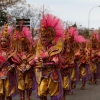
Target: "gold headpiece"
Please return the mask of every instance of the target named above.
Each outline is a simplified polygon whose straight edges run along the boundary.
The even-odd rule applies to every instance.
[[[68,30],[67,28],[64,32],[64,40],[68,39],[67,38]]]
[[[43,33],[45,29],[44,26],[43,19],[42,21],[42,25],[40,26],[42,26],[41,30]]]
[[[8,25],[7,22],[4,26],[4,32],[3,30],[1,39],[5,39],[9,40],[9,36],[10,36],[7,31],[8,31]]]
[[[41,27],[42,25],[41,32],[41,36],[47,38],[48,38],[49,41],[52,41],[54,39],[55,35],[55,31],[53,27],[49,26],[46,28],[45,27],[43,22],[42,20],[42,24]]]
[[[4,30],[3,35],[7,35],[8,33],[7,32],[8,28],[8,24],[6,23],[4,26]]]

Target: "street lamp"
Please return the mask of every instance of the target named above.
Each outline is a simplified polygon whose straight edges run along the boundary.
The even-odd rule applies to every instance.
[[[95,6],[90,9],[88,17],[88,30],[89,32],[90,22],[90,13],[92,10],[93,9],[97,7],[100,7],[100,4],[99,6]]]
[[[83,25],[78,25],[80,26],[79,29],[79,34],[83,33],[82,32],[81,28],[82,26]]]

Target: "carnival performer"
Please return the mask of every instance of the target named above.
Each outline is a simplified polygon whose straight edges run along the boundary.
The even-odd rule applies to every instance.
[[[98,41],[97,44],[97,54],[96,52],[97,60],[96,64],[97,66],[97,78],[100,78],[100,40],[98,39],[100,39],[98,34],[97,32],[97,36],[96,36]]]
[[[92,75],[89,81],[89,84],[97,84],[97,79],[99,72],[98,74],[99,68],[97,60],[98,62],[98,40],[99,42],[98,38],[97,33],[93,32],[92,33],[90,41],[91,41],[90,53],[89,58],[90,56],[90,66],[92,74]]]
[[[82,80],[83,79],[82,72],[83,69],[81,69],[80,64],[78,63],[80,63],[79,59],[80,59],[81,54],[80,53],[80,48],[81,50],[80,46],[82,43],[86,41],[84,37],[78,34],[78,32],[77,27],[70,27],[69,31],[70,35],[70,40],[69,38],[70,43],[69,41],[70,44],[70,48],[72,48],[71,52],[74,51],[74,52],[70,54],[73,54],[72,58],[73,56],[74,60],[73,63],[74,61],[74,65],[71,69],[70,67],[71,77],[71,82],[72,88],[75,88],[76,87],[76,83],[81,75]],[[81,89],[84,89],[82,87],[84,86],[82,85]],[[83,85],[83,80],[82,83]],[[78,60],[76,60],[77,58]]]
[[[5,98],[6,96],[6,100],[12,100],[12,95],[13,97],[16,91],[16,79],[15,81],[16,77],[14,71],[15,64],[13,64],[10,60],[10,58],[17,52],[12,48],[11,41],[11,37],[9,33],[8,32],[8,24],[5,24],[4,26],[4,30],[1,34],[0,39],[0,100],[5,100]]]
[[[74,53],[70,47],[69,43],[68,42],[68,38],[67,34],[68,36],[68,31],[65,31],[64,42],[64,46],[63,50],[61,54],[60,60],[61,64],[61,68],[62,82],[63,92],[63,96],[62,100],[66,100],[66,94],[73,94],[71,84],[71,79],[72,73],[73,69],[72,71],[74,64],[74,59],[73,54],[74,56],[73,52]]]
[[[68,40],[69,45],[70,49],[70,53],[69,56],[71,63],[70,62],[71,67],[69,69],[71,76],[71,87],[73,90],[76,86],[77,76],[78,71],[77,73],[77,67],[75,63],[75,51],[76,53],[78,48],[79,49],[77,46],[78,44],[75,39],[76,36],[78,36],[78,33],[76,24],[73,24],[75,25],[71,25],[73,26],[69,28],[68,33],[69,36],[67,37],[69,37]]]
[[[63,48],[63,43],[61,39],[58,38],[61,38],[64,31],[62,24],[60,19],[55,16],[54,16],[50,14],[46,14],[45,16],[44,14],[41,22],[40,32],[40,36],[37,44],[36,53],[36,65],[35,70],[36,80],[38,85],[37,89],[38,95],[39,96],[41,100],[47,100],[47,94],[49,94],[51,98],[51,100],[61,100],[62,98],[63,93],[61,92],[63,92],[62,85],[62,80],[59,66],[60,62],[59,60],[59,56]]]
[[[98,68],[97,73],[97,78],[100,78],[100,52],[98,50],[97,57],[98,57],[97,62],[97,70]]]
[[[79,70],[79,66],[77,66],[81,63],[79,62],[80,60],[80,45],[77,45],[77,49],[75,51],[75,57],[74,62],[76,70],[76,82],[80,81]]]
[[[13,54],[12,61],[17,65],[16,69],[17,83],[17,84],[20,95],[20,100],[25,100],[25,92],[26,90],[27,100],[30,100],[31,99],[31,95],[32,91],[34,88],[34,68],[33,70],[34,64],[34,51],[32,51],[33,49],[32,50],[33,44],[33,42],[30,30],[28,27],[25,26],[21,29],[23,30],[21,30],[17,28],[17,31],[15,31],[14,36],[14,40],[18,41],[17,40],[17,39],[19,40],[18,43],[19,41],[18,47],[16,43],[14,43],[14,47],[18,48],[17,49],[17,52],[14,56]]]
[[[84,42],[81,46],[80,54],[79,67],[79,76],[81,80],[82,78],[82,85],[81,89],[84,90],[85,88],[86,82],[88,79],[88,61],[87,63],[88,59],[87,61],[88,57],[86,53],[84,45],[85,44]]]

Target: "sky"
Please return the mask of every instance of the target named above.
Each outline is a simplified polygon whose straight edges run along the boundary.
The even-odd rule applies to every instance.
[[[64,21],[74,23],[76,22],[77,23],[79,28],[86,27],[97,29],[100,28],[100,7],[97,6],[100,6],[100,0],[27,0],[25,1],[29,4],[41,6],[44,5],[45,7],[49,7],[50,11],[50,13],[60,18]],[[88,16],[90,15],[90,17]],[[88,25],[89,23],[89,27]],[[90,11],[90,14],[89,13]],[[89,21],[91,22],[88,22]]]

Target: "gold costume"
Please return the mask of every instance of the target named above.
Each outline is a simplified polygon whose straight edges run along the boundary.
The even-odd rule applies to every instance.
[[[24,74],[20,71],[18,71],[18,89],[23,90],[29,89],[32,88],[33,82],[32,78],[30,78],[30,73],[24,73]]]
[[[74,67],[70,68],[69,69],[69,70],[71,74],[71,81],[75,82],[76,80],[76,72]]]
[[[55,96],[59,94],[59,83],[58,82],[54,82],[51,78],[46,78],[42,79],[41,83],[38,87],[38,95],[41,96],[46,96],[49,92],[50,96]]]
[[[42,68],[43,66],[42,67],[43,62],[41,61],[37,61],[36,66],[35,72],[36,76],[36,78],[38,85],[38,94],[40,97],[47,96],[48,92],[50,95],[51,96],[57,96],[60,92],[60,85],[59,87],[60,82],[58,81],[59,77],[57,73],[59,68],[57,70],[57,66],[56,68],[53,64],[52,67],[48,66],[50,67],[46,66],[46,68]],[[56,59],[56,55],[60,54],[58,53],[61,52],[62,48],[62,44],[63,45],[61,40],[59,40],[59,41],[55,46],[51,46],[53,47],[47,50],[49,55],[49,59],[47,58],[49,60],[46,61],[49,61],[50,58],[52,62],[53,57],[54,58]],[[45,48],[43,47],[40,41],[38,41],[36,52],[36,56],[39,58],[41,58],[41,54],[42,52],[46,52]],[[44,74],[47,78],[46,78],[42,75]],[[54,70],[54,74],[53,76],[53,72]],[[56,79],[57,77],[57,81],[55,81]],[[57,58],[58,60],[58,57]]]
[[[92,63],[90,66],[91,71],[93,74],[97,73],[97,66],[96,65]]]
[[[0,95],[10,96],[9,88],[10,86],[9,87],[10,83],[8,79],[2,80],[4,79],[0,79]]]
[[[33,85],[33,77],[32,79],[34,71],[33,70],[31,67],[31,63],[33,60],[34,56],[29,54],[25,54],[27,55],[23,54],[21,55],[17,53],[13,56],[12,60],[15,59],[15,61],[14,62],[18,64],[16,70],[17,79],[17,83],[18,89],[23,91],[24,90],[31,89]],[[24,58],[26,59],[23,59]]]
[[[4,79],[0,79],[0,95],[5,95],[6,97],[10,96],[15,93],[16,89],[16,87],[14,85],[10,90],[11,85],[10,87],[10,82],[8,78]]]
[[[70,83],[69,76],[67,75],[62,77],[63,87],[64,90],[69,90],[70,88]]]
[[[80,66],[79,71],[80,69],[79,73],[80,71],[80,76],[81,78],[85,77],[87,73],[86,72],[86,68],[84,66]]]
[[[13,79],[17,77],[14,76],[14,72],[12,72],[16,70],[12,70],[14,69],[12,68],[16,66],[13,64],[12,65],[8,62],[5,61],[5,63],[2,67],[2,69],[0,69],[0,95],[2,96],[3,95],[7,97],[9,97],[13,94],[17,92],[16,89],[16,85],[15,80],[17,79]],[[10,58],[14,53],[12,53],[8,56],[7,57],[8,54],[7,53],[2,51],[2,53],[0,53],[0,55],[4,56],[5,54],[6,56],[6,58]],[[13,78],[11,81],[10,77]]]

